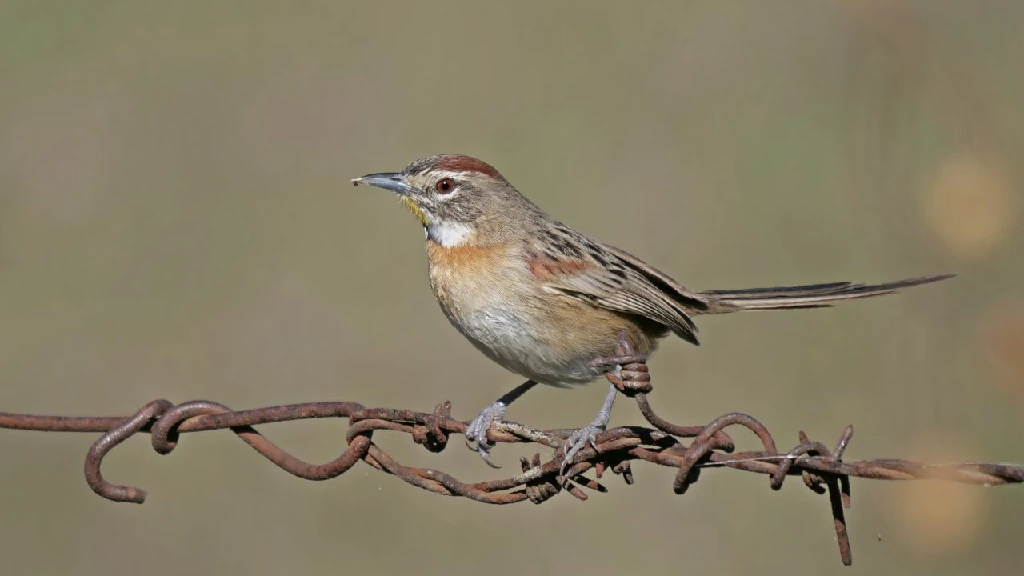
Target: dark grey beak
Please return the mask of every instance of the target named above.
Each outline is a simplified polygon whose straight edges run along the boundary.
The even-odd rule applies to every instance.
[[[378,173],[374,174],[369,174],[362,177],[353,179],[353,185],[365,184],[389,190],[404,195],[412,193],[412,188],[407,182],[404,174],[400,173]]]

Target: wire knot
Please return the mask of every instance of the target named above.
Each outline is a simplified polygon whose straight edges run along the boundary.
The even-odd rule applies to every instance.
[[[423,424],[414,426],[412,437],[415,443],[422,445],[430,452],[438,453],[444,450],[447,445],[448,437],[443,425],[451,420],[451,411],[452,405],[450,401],[446,401],[437,405],[432,413],[428,416]]]

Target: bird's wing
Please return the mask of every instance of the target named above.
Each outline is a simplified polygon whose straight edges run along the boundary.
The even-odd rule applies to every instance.
[[[699,293],[691,291],[668,275],[627,252],[618,248],[604,244],[603,247],[640,274],[653,285],[670,296],[673,300],[686,308],[689,313],[700,313],[706,310],[708,306],[706,299]]]
[[[641,316],[665,326],[684,339],[697,344],[696,327],[687,312],[704,305],[702,300],[677,284],[672,279],[625,252],[606,246],[558,223],[542,233],[542,238],[528,250],[527,257],[530,272],[548,290],[617,312]]]

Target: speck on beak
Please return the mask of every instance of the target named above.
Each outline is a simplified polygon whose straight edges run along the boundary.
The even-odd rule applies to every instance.
[[[352,180],[353,185],[364,184],[390,190],[396,193],[404,195],[411,193],[412,189],[406,180],[404,174],[400,173],[377,173],[375,174],[370,174]]]

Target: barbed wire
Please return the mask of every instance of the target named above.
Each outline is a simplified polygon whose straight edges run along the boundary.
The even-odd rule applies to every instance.
[[[440,403],[432,413],[383,408],[369,408],[354,402],[311,402],[237,411],[212,401],[194,401],[176,405],[166,399],[151,401],[129,417],[74,417],[0,413],[0,428],[45,431],[102,433],[87,452],[84,469],[86,482],[97,495],[116,502],[144,503],[146,492],[139,488],[110,483],[101,475],[101,465],[108,452],[135,434],[150,433],[152,448],[161,455],[174,451],[182,433],[229,429],[253,449],[286,472],[303,479],[320,481],[338,477],[360,461],[430,492],[493,504],[542,503],[563,490],[584,501],[589,497],[583,489],[607,491],[599,481],[608,470],[632,484],[631,462],[639,460],[677,469],[672,489],[682,495],[698,480],[702,468],[722,467],[768,475],[772,490],[780,490],[787,476],[800,475],[805,485],[818,494],[828,493],[841,559],[848,566],[852,560],[844,510],[850,507],[850,477],[890,480],[934,479],[987,486],[1024,482],[1024,466],[982,463],[932,465],[900,459],[882,459],[847,462],[841,458],[853,434],[853,426],[846,426],[833,450],[799,432],[799,443],[787,452],[780,452],[772,435],[757,419],[742,413],[725,414],[702,426],[680,426],[656,415],[647,398],[652,389],[647,365],[641,360],[624,365],[620,377],[606,376],[625,396],[633,398],[650,427],[628,426],[606,430],[597,436],[595,444],[579,451],[563,477],[560,472],[564,440],[573,430],[538,430],[513,422],[496,422],[486,434],[495,443],[532,442],[555,449],[551,459],[543,462],[538,452],[531,460],[521,458],[521,473],[502,480],[465,483],[439,470],[401,465],[372,441],[375,431],[403,432],[431,452],[442,452],[453,434],[465,434],[467,423],[451,417],[451,402]],[[272,443],[253,427],[271,423],[321,418],[348,418],[347,447],[340,456],[324,464],[309,464]],[[747,428],[760,440],[762,450],[734,453],[736,445],[724,429],[735,426]],[[628,343],[619,350],[625,357],[631,353]],[[594,479],[584,476],[593,469]]]

